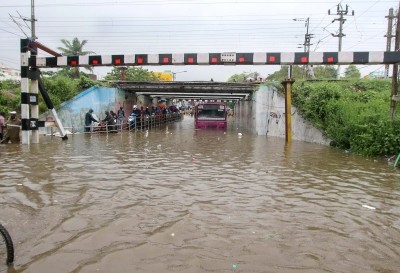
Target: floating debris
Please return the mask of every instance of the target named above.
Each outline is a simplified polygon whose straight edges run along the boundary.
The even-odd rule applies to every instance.
[[[362,207],[372,210],[375,210],[377,208],[367,205],[363,204]]]

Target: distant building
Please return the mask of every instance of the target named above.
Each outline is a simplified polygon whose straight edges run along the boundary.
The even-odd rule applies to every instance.
[[[21,77],[20,71],[16,69],[9,67],[3,64],[0,64],[0,81],[9,80],[19,81]]]

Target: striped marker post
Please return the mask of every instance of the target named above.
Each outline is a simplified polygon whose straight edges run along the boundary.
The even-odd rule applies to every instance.
[[[21,39],[21,49],[20,47],[21,54],[21,125],[22,129],[21,136],[21,144],[30,144],[29,133],[30,122],[29,119],[29,80],[28,76],[29,70],[29,52],[28,48],[29,40],[27,39]]]

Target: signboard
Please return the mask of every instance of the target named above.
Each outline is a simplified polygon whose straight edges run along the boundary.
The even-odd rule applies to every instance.
[[[160,81],[173,81],[173,74],[170,72],[153,72],[153,73],[156,77],[160,79]]]

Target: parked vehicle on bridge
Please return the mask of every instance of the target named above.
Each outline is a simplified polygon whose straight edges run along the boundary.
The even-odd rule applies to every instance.
[[[221,102],[204,102],[196,105],[194,110],[195,128],[208,128],[206,127],[214,128],[218,128],[227,129],[227,116],[226,105]]]

